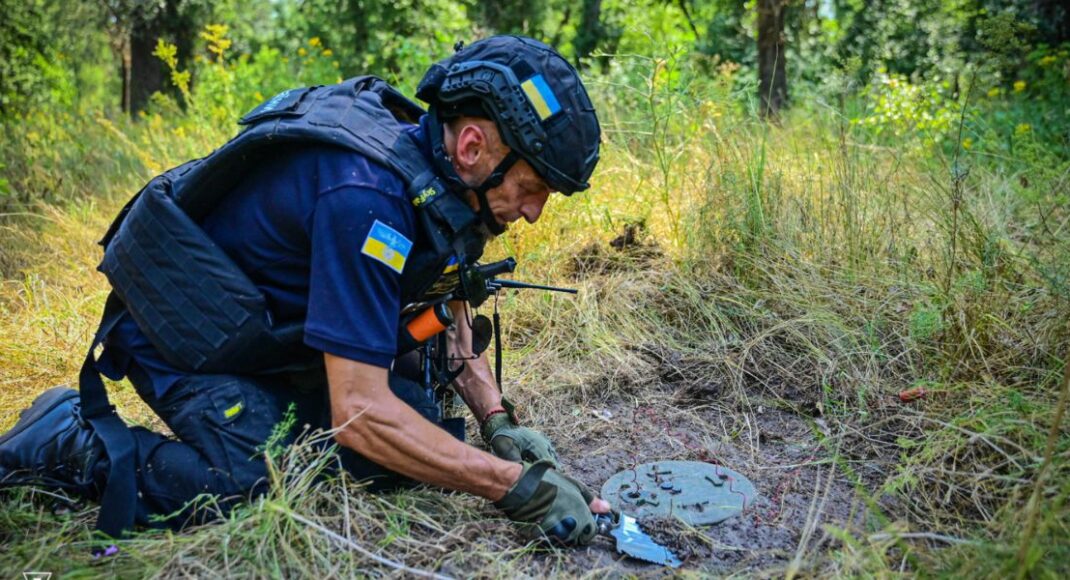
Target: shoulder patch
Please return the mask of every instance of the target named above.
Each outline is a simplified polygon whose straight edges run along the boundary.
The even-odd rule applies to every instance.
[[[396,230],[379,221],[375,220],[362,246],[361,253],[385,264],[397,273],[401,273],[412,247],[412,242]]]

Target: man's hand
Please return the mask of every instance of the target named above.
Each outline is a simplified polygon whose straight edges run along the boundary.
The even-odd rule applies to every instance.
[[[490,415],[483,423],[481,427],[481,436],[497,457],[514,462],[528,462],[547,461],[556,469],[559,465],[559,458],[555,449],[547,437],[537,431],[523,427],[518,426],[504,409]]]
[[[558,472],[546,460],[534,463],[524,463],[519,481],[494,505],[520,526],[522,532],[529,537],[537,537],[541,535],[566,545],[582,545],[590,543],[597,533],[597,527],[592,512],[605,513],[609,511],[609,504],[597,498],[581,483]]]

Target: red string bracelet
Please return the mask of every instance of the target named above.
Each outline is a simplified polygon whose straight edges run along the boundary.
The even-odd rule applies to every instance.
[[[481,422],[481,424],[485,424],[491,417],[497,414],[508,413],[505,409],[499,406],[499,407],[491,411],[485,416]]]

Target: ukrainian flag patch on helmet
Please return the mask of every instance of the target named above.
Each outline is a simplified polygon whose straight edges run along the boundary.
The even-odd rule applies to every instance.
[[[361,250],[363,254],[381,262],[398,273],[402,272],[406,261],[412,247],[412,242],[399,232],[376,219],[364,242]]]
[[[542,75],[537,75],[521,83],[521,87],[539,116],[540,120],[544,121],[561,110],[561,106]]]

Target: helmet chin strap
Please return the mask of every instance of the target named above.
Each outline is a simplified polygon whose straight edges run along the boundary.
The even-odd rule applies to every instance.
[[[519,157],[514,151],[510,151],[495,168],[489,176],[478,186],[470,187],[476,194],[479,205],[479,215],[489,231],[496,236],[500,235],[505,232],[505,226],[499,223],[495,218],[489,207],[489,203],[486,194],[490,190],[502,184],[508,171],[517,161]]]
[[[445,146],[443,127],[433,106],[429,112],[430,117],[429,124],[433,161],[439,173],[455,193],[461,194],[465,191],[472,190],[476,195],[479,206],[478,214],[484,225],[491,234],[498,236],[505,232],[506,228],[496,220],[489,207],[487,192],[503,183],[507,173],[520,158],[513,149],[503,158],[483,182],[474,186],[467,183],[458,175]]]

